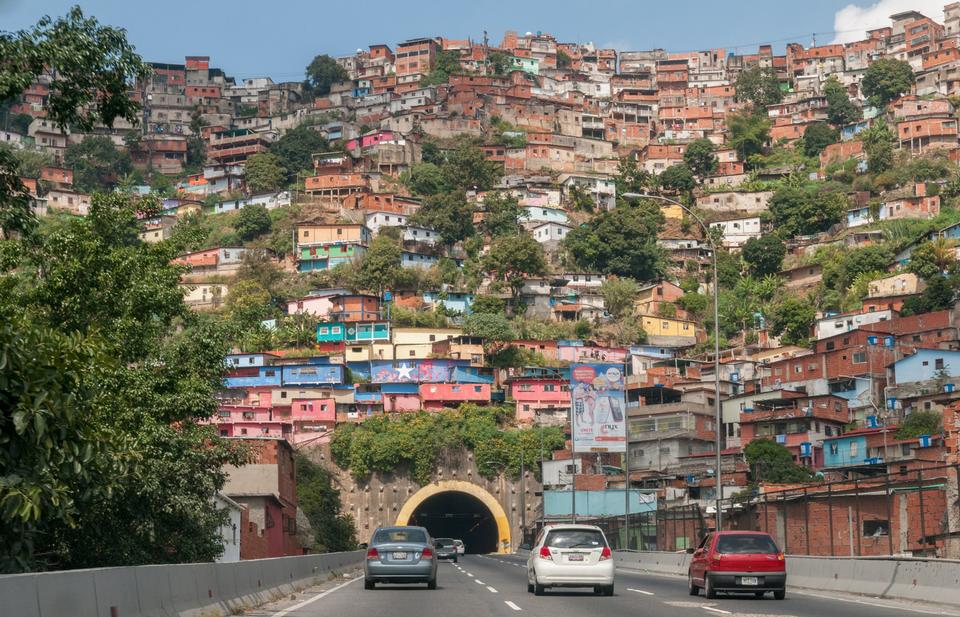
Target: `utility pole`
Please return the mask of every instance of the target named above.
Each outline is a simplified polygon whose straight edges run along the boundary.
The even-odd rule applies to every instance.
[[[521,511],[521,517],[520,521],[521,527],[521,543],[524,543],[526,539],[526,501],[525,460],[524,451],[521,444],[520,455],[520,469]]]

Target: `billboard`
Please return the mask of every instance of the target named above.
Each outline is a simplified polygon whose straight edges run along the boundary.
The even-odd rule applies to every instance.
[[[626,415],[624,366],[616,364],[572,364],[571,369],[571,428],[574,447],[577,452],[626,452]]]

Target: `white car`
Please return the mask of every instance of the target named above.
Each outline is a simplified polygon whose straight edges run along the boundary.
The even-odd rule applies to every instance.
[[[454,543],[457,549],[458,556],[459,555],[464,555],[465,553],[465,546],[462,540],[458,539],[454,539]]]
[[[544,527],[536,539],[527,562],[528,591],[542,596],[547,588],[558,587],[593,587],[594,593],[612,596],[614,591],[614,562],[611,551],[601,528],[590,525],[559,524]]]

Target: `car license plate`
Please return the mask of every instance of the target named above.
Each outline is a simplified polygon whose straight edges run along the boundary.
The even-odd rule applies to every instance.
[[[572,554],[568,555],[568,561],[573,561],[580,562],[584,561],[584,555],[582,554]]]
[[[741,577],[741,585],[755,586],[759,584],[759,580],[758,577]]]
[[[398,560],[406,560],[408,555],[407,552],[393,552],[392,555],[393,559]]]

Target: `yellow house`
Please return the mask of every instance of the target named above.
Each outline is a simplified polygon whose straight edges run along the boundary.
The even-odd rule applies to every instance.
[[[392,343],[374,343],[372,359],[428,359],[433,352],[434,343],[462,336],[463,332],[458,328],[392,328]],[[350,361],[349,347],[347,357]]]
[[[645,315],[639,317],[644,330],[648,336],[671,337],[676,337],[696,339],[696,323],[692,321],[664,317],[650,316]]]
[[[357,224],[324,224],[302,223],[296,226],[296,244],[301,246],[306,245],[353,244],[368,245],[371,237],[370,231],[365,225]]]

